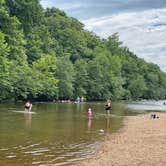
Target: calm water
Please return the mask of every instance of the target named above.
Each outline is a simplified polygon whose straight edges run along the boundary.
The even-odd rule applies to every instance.
[[[69,103],[33,103],[33,107],[32,111],[36,112],[36,114],[26,114],[15,111],[24,111],[23,103],[11,104],[1,104],[0,107],[0,166],[24,166],[28,166],[35,165],[33,166],[66,165],[74,165],[80,160],[87,158],[90,154],[94,153],[99,144],[104,138],[105,135],[116,131],[122,126],[123,117],[127,115],[134,115],[141,109],[139,108],[135,112],[133,108],[129,108],[134,104],[117,103],[113,103],[113,109],[110,116],[105,116],[104,103],[92,102],[94,103],[83,103],[79,104]],[[86,113],[89,107],[93,109],[93,114],[92,118],[88,118]],[[134,103],[137,108],[138,103]]]

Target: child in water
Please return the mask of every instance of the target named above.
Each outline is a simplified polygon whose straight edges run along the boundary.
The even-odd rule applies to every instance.
[[[92,116],[92,111],[90,107],[88,110],[88,116]]]
[[[25,112],[30,112],[32,108],[32,103],[28,101],[27,103],[26,101],[24,108],[25,106]]]

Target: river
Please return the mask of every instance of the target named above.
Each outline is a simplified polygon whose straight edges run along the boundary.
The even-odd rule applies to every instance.
[[[33,103],[32,111],[36,113],[30,114],[24,113],[23,103],[14,103],[0,104],[0,165],[5,166],[11,166],[15,165],[20,166],[28,166],[32,165],[37,166],[48,166],[52,165],[56,166],[63,165],[74,165],[79,161],[87,158],[96,151],[97,148],[104,139],[106,135],[117,131],[122,125],[124,116],[130,116],[147,111],[155,111],[153,110],[165,111],[166,106],[162,106],[162,102],[152,102],[143,101],[139,102],[134,102],[130,103],[124,102],[113,102],[112,110],[109,116],[105,114],[104,105],[106,104],[102,102],[86,102],[78,104],[74,103],[53,103],[55,102],[47,103]],[[89,107],[92,109],[93,115],[89,118],[87,115],[87,111]]]

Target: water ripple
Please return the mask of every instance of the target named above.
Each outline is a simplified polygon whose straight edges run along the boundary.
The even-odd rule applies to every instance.
[[[37,150],[24,152],[24,154],[33,154],[37,153],[48,152],[49,150],[50,149],[41,148]]]

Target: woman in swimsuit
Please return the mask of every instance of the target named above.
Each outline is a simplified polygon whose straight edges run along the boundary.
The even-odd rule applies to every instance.
[[[28,112],[30,112],[32,107],[32,103],[28,101],[27,103],[26,101],[24,108],[25,106],[25,111]]]
[[[111,100],[109,99],[107,99],[105,107],[107,108],[105,108],[106,112],[106,113],[110,113],[111,107]]]

